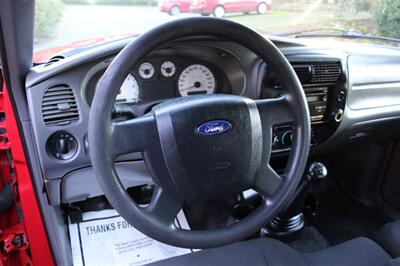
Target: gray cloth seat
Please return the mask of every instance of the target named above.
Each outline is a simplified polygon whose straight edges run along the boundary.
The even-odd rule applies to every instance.
[[[399,258],[393,259],[389,261],[387,261],[389,262],[384,265],[386,266],[400,266],[400,256]]]
[[[306,254],[301,254],[283,243],[274,239],[266,238],[259,238],[253,240],[235,243],[227,246],[211,249],[157,262],[149,265],[156,266],[181,266],[185,265],[196,266],[224,266],[247,265],[251,266],[255,265],[266,266],[284,266],[288,265],[313,266],[319,265],[324,266],[383,266],[389,262],[392,258],[378,245],[374,242],[366,238],[358,238],[347,241],[338,245],[327,248],[317,252]]]
[[[378,234],[377,242],[392,256],[395,258],[400,257],[400,221],[395,221],[385,225]]]

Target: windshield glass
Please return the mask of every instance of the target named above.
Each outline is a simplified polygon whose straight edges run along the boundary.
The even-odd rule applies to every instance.
[[[297,38],[336,38],[339,34],[343,41],[350,35],[359,37],[350,39],[357,42],[376,41],[382,44],[399,45],[392,41],[400,37],[400,0],[394,0],[36,0],[34,58],[34,62],[43,62],[53,55],[64,50],[85,46],[97,43],[139,34],[157,25],[180,18],[196,16],[213,16],[238,22],[251,28],[262,34],[266,34]],[[387,40],[358,38],[367,36],[380,36],[394,38]]]

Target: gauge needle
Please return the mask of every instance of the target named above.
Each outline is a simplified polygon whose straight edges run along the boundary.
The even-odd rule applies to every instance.
[[[196,81],[193,86],[191,86],[185,89],[185,90],[189,90],[194,88],[198,88],[197,89],[201,87],[201,83],[197,81]]]

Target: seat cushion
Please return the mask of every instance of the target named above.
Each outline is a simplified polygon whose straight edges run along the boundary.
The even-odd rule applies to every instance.
[[[304,266],[384,266],[391,258],[383,249],[374,242],[366,238],[357,238],[313,253],[301,255],[296,251],[283,243],[273,239],[267,238],[259,238],[249,241],[240,242],[218,248],[210,249],[153,263],[152,266],[181,266],[185,265],[194,266],[233,266],[237,265],[262,266],[285,266],[289,265]]]
[[[217,248],[210,249],[182,256],[153,263],[152,266],[205,266],[232,266],[236,265],[267,266],[278,266],[292,265],[307,266],[307,264],[299,253],[281,242],[268,238],[261,238],[253,240],[240,242]]]
[[[384,265],[386,266],[400,266],[400,256],[399,258],[393,259],[389,261]]]
[[[366,238],[360,237],[345,242],[310,254],[305,254],[304,257],[311,265],[332,266],[384,266],[391,258],[381,247],[371,240]]]
[[[400,221],[395,221],[384,225],[380,232],[379,231],[377,240],[380,245],[393,257],[395,258],[400,257]]]

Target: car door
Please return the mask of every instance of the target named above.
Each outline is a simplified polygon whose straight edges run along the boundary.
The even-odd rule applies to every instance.
[[[256,3],[256,0],[228,0],[232,2],[231,5],[231,10],[227,12],[244,12],[248,11],[255,10],[254,3]]]
[[[256,3],[256,0],[237,0],[237,11],[240,12],[245,12],[255,10],[254,4]]]
[[[225,0],[220,2],[223,4],[225,11],[226,12],[236,12],[238,3],[236,3],[240,0]]]

